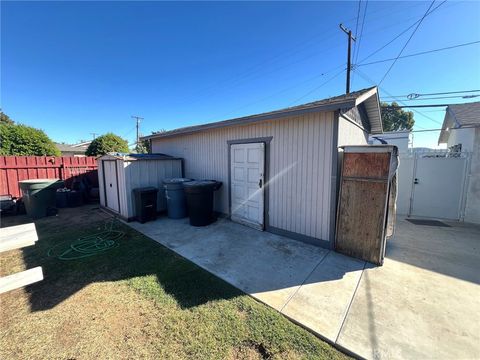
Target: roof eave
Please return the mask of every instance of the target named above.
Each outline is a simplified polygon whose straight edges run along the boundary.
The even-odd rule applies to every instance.
[[[185,135],[201,131],[231,126],[246,125],[252,123],[285,117],[296,116],[308,113],[317,112],[335,111],[336,110],[355,106],[355,99],[350,99],[350,100],[328,104],[323,104],[302,109],[286,109],[281,111],[232,119],[189,127],[182,130],[173,130],[162,133],[149,135],[141,138],[142,141],[157,138],[165,138],[180,135]]]

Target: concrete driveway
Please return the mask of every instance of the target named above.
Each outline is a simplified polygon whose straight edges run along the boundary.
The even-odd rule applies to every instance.
[[[255,298],[276,309],[294,321],[353,355],[369,359],[456,358],[480,358],[480,227],[466,224],[450,223],[451,227],[437,227],[413,224],[399,219],[395,238],[388,243],[385,264],[381,267],[283,237],[259,231],[225,220],[220,220],[210,226],[199,228],[188,226],[188,219],[172,220],[164,217],[156,221],[143,224],[134,222],[129,225],[221,278]]]

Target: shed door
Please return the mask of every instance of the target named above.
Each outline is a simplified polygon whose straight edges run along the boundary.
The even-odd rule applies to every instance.
[[[115,211],[119,213],[118,181],[117,176],[116,161],[110,161],[106,160],[108,161],[103,161],[103,169],[105,185],[105,189],[106,207]]]
[[[231,220],[262,230],[264,225],[264,172],[265,143],[249,143],[247,144],[231,144]]]

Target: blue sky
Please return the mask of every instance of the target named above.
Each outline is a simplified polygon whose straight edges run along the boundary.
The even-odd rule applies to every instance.
[[[346,60],[346,36],[338,27],[340,21],[355,31],[359,2],[324,2],[294,3],[276,2],[250,3],[78,2],[1,2],[1,107],[13,120],[44,129],[55,141],[71,143],[110,131],[134,141],[135,136],[133,114],[145,117],[140,127],[143,133],[258,113],[340,94],[345,91],[345,73],[340,73]],[[475,45],[398,60],[381,85],[381,96],[398,95],[480,89],[480,43]],[[404,51],[403,55],[480,40],[480,2],[464,2],[448,1],[425,19]],[[368,1],[361,41],[357,43],[358,63],[422,17],[432,2],[390,2]],[[363,74],[354,73],[352,90],[368,87],[382,78],[392,62],[385,62],[358,68]],[[429,108],[416,115],[416,129],[432,129],[440,126],[444,113],[441,109]],[[396,57],[414,28],[406,33],[366,62]],[[415,134],[415,146],[435,146],[438,132]],[[473,101],[457,98],[416,102],[421,103],[455,103]],[[362,0],[357,35],[360,31],[366,2]]]

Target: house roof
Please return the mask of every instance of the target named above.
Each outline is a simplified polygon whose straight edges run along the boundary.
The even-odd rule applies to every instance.
[[[455,128],[476,127],[480,127],[480,102],[473,102],[469,103],[448,105],[445,116],[438,142],[439,144],[443,143],[447,143],[450,133],[450,129]]]
[[[270,120],[283,117],[299,115],[306,113],[324,111],[347,110],[364,103],[365,109],[367,113],[371,129],[371,133],[378,134],[383,132],[381,120],[379,101],[377,87],[371,87],[347,94],[333,97],[304,104],[254,115],[215,122],[204,124],[185,127],[146,136],[141,138],[143,140],[168,137],[219,128],[238,125],[245,125],[251,123]]]
[[[86,150],[85,148],[74,147],[74,146],[67,144],[57,143],[55,144],[59,151],[63,153],[66,152],[82,154],[84,154]]]

